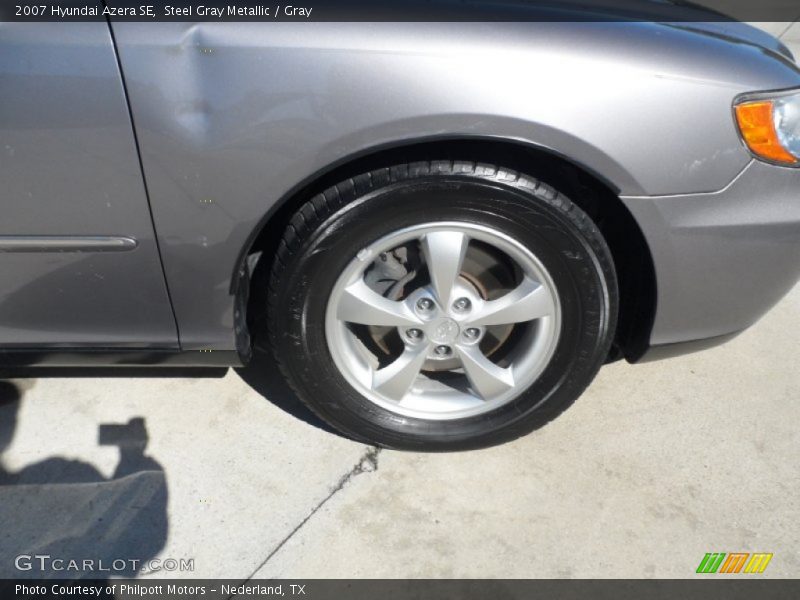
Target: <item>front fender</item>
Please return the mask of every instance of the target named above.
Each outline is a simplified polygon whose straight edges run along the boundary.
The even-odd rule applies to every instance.
[[[637,196],[713,191],[724,187],[749,161],[731,122],[730,107],[735,94],[769,81],[776,87],[798,74],[788,66],[763,58],[758,49],[645,23],[151,23],[113,22],[113,28],[139,142],[142,161],[167,278],[184,348],[234,349],[235,310],[230,282],[243,248],[274,206],[316,173],[370,149],[424,139],[468,136],[501,138],[548,149],[599,175],[622,195]],[[736,63],[736,73],[725,73],[726,66]],[[718,52],[733,54],[722,61]]]

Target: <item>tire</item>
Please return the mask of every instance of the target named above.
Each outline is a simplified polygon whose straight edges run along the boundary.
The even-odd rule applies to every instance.
[[[268,340],[282,372],[301,400],[324,421],[354,439],[388,448],[422,451],[467,450],[499,444],[518,438],[549,422],[572,404],[593,379],[609,353],[617,319],[618,299],[616,277],[610,251],[597,227],[582,210],[554,188],[511,170],[474,162],[435,161],[399,165],[366,173],[330,188],[308,200],[293,217],[282,238],[271,271],[268,292]],[[476,256],[492,267],[481,270],[517,279],[506,287],[534,279],[553,296],[547,317],[517,324],[484,326],[480,344],[499,348],[488,360],[507,365],[514,382],[505,386],[466,367],[468,327],[442,315],[458,307],[446,303],[446,283],[436,288],[433,275],[439,264],[429,248],[450,227],[467,232],[468,244],[460,256]],[[391,251],[390,259],[405,255],[407,276],[429,280],[414,293],[433,289],[436,295],[437,328],[419,330],[341,323],[337,319],[351,302],[345,274],[358,266],[359,257],[382,238],[410,231],[421,236]],[[396,335],[407,352],[420,337],[427,342],[421,374],[406,392],[394,392],[398,405],[391,404],[377,383],[374,391],[359,388],[357,374],[365,358],[347,353],[347,348],[375,343],[389,345]],[[392,290],[403,289],[397,302],[411,303],[410,284],[389,280]],[[459,401],[452,413],[436,404],[445,392]],[[383,251],[364,271],[364,282],[387,258]],[[480,280],[473,303],[490,306]],[[456,357],[462,367],[436,372],[438,365],[452,365]],[[423,408],[403,409],[407,398]],[[458,285],[465,285],[467,274],[457,276]],[[448,344],[433,345],[433,339],[445,339]],[[502,326],[503,336],[488,331]],[[517,385],[536,371],[534,380]],[[388,331],[383,338],[376,337],[375,331]],[[526,278],[530,268],[538,275]],[[438,354],[443,346],[451,353]]]

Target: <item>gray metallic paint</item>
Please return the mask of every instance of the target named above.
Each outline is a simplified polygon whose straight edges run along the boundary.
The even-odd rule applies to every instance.
[[[658,287],[658,309],[651,337],[651,345],[670,344],[731,334],[750,326],[790,290],[800,277],[800,169],[773,167],[754,160],[731,185],[716,193],[644,198],[623,197],[624,201],[642,228],[654,258]]]
[[[178,336],[165,285],[137,156],[127,105],[107,24],[102,22],[79,23],[0,23],[0,171],[2,211],[0,241],[6,251],[0,254],[0,346],[37,345],[152,347],[178,347]],[[136,240],[137,248],[124,252],[86,252],[87,237],[112,236]],[[29,246],[22,252],[8,252],[20,235],[50,238],[37,253]],[[62,245],[82,245],[84,252],[52,252],[53,235],[62,240]]]
[[[237,303],[230,284],[264,219],[302,183],[333,165],[378,148],[438,138],[484,137],[526,143],[569,158],[614,186],[644,232],[652,251],[658,278],[658,310],[651,343],[667,344],[726,334],[747,327],[797,279],[800,171],[754,163],[739,139],[731,117],[732,99],[743,92],[800,87],[800,71],[774,39],[742,24],[571,23],[111,23],[144,169],[145,192],[119,72],[105,23],[0,25],[0,86],[15,92],[0,99],[0,129],[10,160],[0,161],[5,216],[0,235],[128,236],[137,240],[136,251],[115,253],[0,253],[0,344],[177,346],[176,316],[182,350],[236,350]],[[159,247],[147,209],[147,190]],[[734,298],[738,282],[748,289]],[[163,283],[158,247],[169,289]],[[56,311],[44,299],[57,298]]]
[[[707,35],[679,26],[648,23],[353,23],[164,23],[119,23],[113,25],[141,147],[143,164],[184,347],[233,348],[233,301],[226,288],[246,240],[251,239],[264,215],[299,182],[332,163],[381,145],[408,142],[431,136],[493,136],[549,148],[604,176],[626,196],[666,195],[716,191],[726,185],[750,162],[730,118],[731,99],[744,91],[800,86],[798,68],[783,56],[748,42],[735,43],[716,34]],[[685,329],[703,325],[686,321]]]

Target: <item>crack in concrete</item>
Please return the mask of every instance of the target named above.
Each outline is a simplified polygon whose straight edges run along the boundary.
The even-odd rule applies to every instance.
[[[372,473],[378,471],[378,457],[382,448],[374,447],[370,447],[367,451],[353,467],[346,473],[342,476],[326,497],[321,500],[298,525],[291,530],[270,552],[267,556],[250,575],[238,585],[244,584],[251,580],[255,574],[263,568],[302,527],[332,498],[348,484],[353,479],[357,476],[364,473]]]
[[[800,24],[800,19],[796,19],[796,20],[788,24],[788,26],[779,34],[781,35],[775,36],[780,40],[782,40],[785,35],[791,30],[794,25],[799,24]]]

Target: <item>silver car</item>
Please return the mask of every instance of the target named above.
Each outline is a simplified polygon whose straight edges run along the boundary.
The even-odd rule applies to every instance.
[[[393,448],[443,450],[483,447],[522,436],[559,415],[585,390],[603,364],[623,357],[634,364],[719,344],[756,322],[800,277],[800,72],[790,52],[771,36],[739,23],[657,23],[648,21],[455,23],[112,22],[0,23],[0,342],[3,364],[64,366],[80,364],[244,366],[258,348],[270,348],[292,390],[320,417],[352,438]]]

